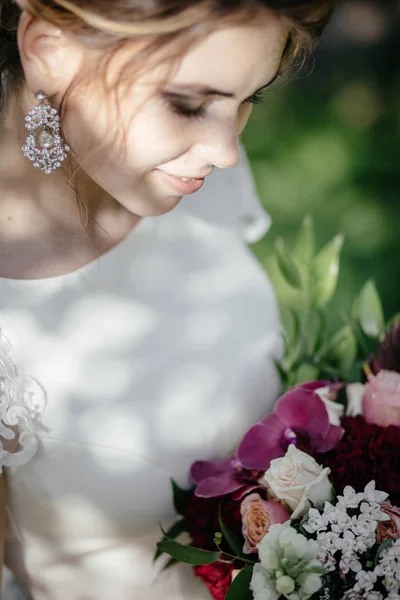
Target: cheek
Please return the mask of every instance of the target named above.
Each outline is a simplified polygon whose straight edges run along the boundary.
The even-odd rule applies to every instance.
[[[134,117],[128,125],[126,138],[127,156],[127,161],[138,161],[149,168],[154,168],[166,162],[171,161],[185,154],[192,144],[193,128],[171,112],[168,108],[156,103],[149,103],[148,106],[142,108]]]
[[[74,95],[68,103],[63,120],[63,128],[69,144],[73,150],[80,167],[85,171],[96,167],[101,168],[104,164],[116,163],[120,162],[123,147],[119,141],[119,133],[121,129],[116,127],[117,121],[117,115],[100,96],[93,93]]]

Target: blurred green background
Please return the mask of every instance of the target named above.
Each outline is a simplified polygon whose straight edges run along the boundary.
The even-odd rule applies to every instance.
[[[252,248],[280,291],[280,281],[277,277],[273,259],[274,240],[281,235],[290,247],[305,214],[313,217],[319,247],[339,232],[345,236],[337,294],[330,305],[331,326],[336,327],[341,321],[340,312],[348,312],[353,299],[366,279],[374,278],[382,298],[386,317],[400,310],[400,68],[400,1],[379,0],[371,1],[352,0],[339,3],[312,64],[290,81],[280,82],[268,91],[262,106],[255,108],[243,138],[255,175],[258,189],[264,205],[272,217],[273,225],[267,236]]]

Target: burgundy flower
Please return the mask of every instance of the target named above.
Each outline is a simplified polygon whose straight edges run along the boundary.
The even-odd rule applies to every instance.
[[[372,370],[376,375],[380,370],[394,371],[400,374],[400,318],[393,323],[390,329],[386,334],[383,340],[379,345],[377,351],[376,356],[369,357],[368,362]]]
[[[206,550],[215,551],[216,547],[213,541],[215,536],[215,532],[220,531],[219,518],[219,510],[221,511],[221,515],[224,522],[229,529],[239,537],[242,535],[242,522],[240,508],[240,501],[228,495],[222,497],[208,498],[200,498],[193,495],[184,516],[185,524],[185,529],[190,535],[194,546]],[[222,548],[226,551],[230,550],[223,543]]]
[[[200,565],[194,567],[195,574],[201,578],[206,584],[211,594],[215,600],[224,600],[226,594],[230,586],[232,578],[232,571],[235,569],[232,563],[217,562],[209,565]]]
[[[357,492],[363,491],[365,487],[371,480],[375,480],[377,489],[387,492],[391,503],[400,507],[400,427],[395,426],[383,427],[373,424],[368,424],[361,415],[356,417],[343,417],[342,422],[344,429],[344,435],[334,449],[327,453],[321,454],[314,453],[314,458],[325,467],[330,467],[331,471],[329,478],[332,482],[336,493],[341,494],[346,485],[353,487]]]
[[[251,427],[239,446],[237,454],[238,460],[246,469],[261,470],[267,470],[272,459],[284,456],[289,445],[294,444],[301,449],[307,452],[313,451],[326,452],[334,448],[343,435],[343,431],[341,427],[330,424],[327,410],[323,401],[314,390],[331,385],[328,381],[312,381],[294,388],[290,390],[281,397],[275,405],[273,413],[258,423]],[[332,387],[337,388],[336,383]]]

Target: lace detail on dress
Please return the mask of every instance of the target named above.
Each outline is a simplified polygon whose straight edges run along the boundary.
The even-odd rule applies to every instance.
[[[15,367],[9,355],[11,348],[9,341],[0,333],[0,473],[3,466],[12,467],[19,466],[29,461],[35,455],[38,445],[37,435],[35,431],[39,428],[39,420],[43,415],[46,404],[45,392],[38,382],[29,376],[19,376]]]

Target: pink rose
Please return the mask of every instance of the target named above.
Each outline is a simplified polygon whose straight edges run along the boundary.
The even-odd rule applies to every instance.
[[[400,539],[400,510],[397,506],[393,506],[388,502],[381,502],[381,510],[391,518],[387,521],[379,521],[377,528],[377,539],[378,543],[382,543],[384,541],[388,539]]]
[[[392,371],[381,370],[376,376],[371,373],[368,377],[368,382],[365,386],[363,401],[363,413],[366,421],[384,427],[392,425],[400,426],[400,374]]]
[[[245,497],[241,504],[242,526],[242,531],[245,541],[243,552],[247,554],[258,552],[256,546],[266,535],[271,525],[286,522],[290,517],[289,513],[283,505],[274,501],[264,501],[257,492]]]

